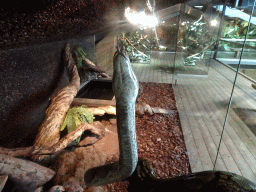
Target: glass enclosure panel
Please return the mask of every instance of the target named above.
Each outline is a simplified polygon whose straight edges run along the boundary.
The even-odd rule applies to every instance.
[[[225,70],[222,70],[222,74],[229,80],[229,76],[237,75],[233,83],[234,89],[232,93],[232,100],[230,100],[230,107],[227,114],[220,147],[219,150],[220,152],[228,148],[230,152],[232,163],[227,164],[228,171],[236,173],[243,176],[251,181],[256,182],[256,169],[255,165],[256,159],[256,135],[256,127],[255,114],[256,103],[255,78],[255,66],[256,62],[255,53],[255,36],[254,32],[255,26],[255,17],[250,17],[254,8],[251,6],[243,6],[243,8],[238,7],[231,9],[228,7],[225,13],[224,21],[224,25],[222,29],[221,37],[217,55],[217,59],[223,63],[223,68],[229,68],[229,71]],[[231,15],[230,10],[236,13],[236,15]],[[222,157],[219,153],[218,158]]]
[[[205,6],[203,11],[194,8],[187,5],[181,9],[180,25],[179,29],[178,42],[178,49],[176,57],[175,66],[175,74],[205,75],[207,75],[209,68],[210,60],[212,57],[212,52],[217,39],[217,33],[220,21],[219,13],[211,6]]]
[[[243,5],[243,8],[234,8],[232,9],[228,7],[225,13],[226,17],[225,17],[219,45],[218,50],[217,56],[216,58],[220,61],[234,68],[237,68],[242,53],[241,53],[244,42],[245,36],[249,22],[248,21],[251,14],[251,9],[246,8]],[[256,57],[256,16],[252,15],[250,26],[247,37],[244,49],[243,48],[243,53],[240,67],[239,71],[251,78],[255,79],[254,70],[255,61]]]
[[[194,8],[184,8],[184,14],[181,14],[181,18],[179,30],[177,51],[175,63],[175,74],[174,79],[177,84],[174,88],[177,99],[177,104],[183,129],[184,136],[188,143],[187,148],[191,164],[192,172],[196,172],[206,170],[218,170],[234,172],[244,176],[239,170],[240,168],[237,164],[235,148],[233,148],[232,137],[226,137],[221,138],[223,127],[224,126],[235,77],[235,72],[229,67],[213,59],[213,52],[215,51],[218,39],[218,35],[222,28],[221,19],[226,17],[222,16],[223,10],[223,6],[209,2],[205,4],[201,2],[194,1],[194,3],[190,2],[189,6]],[[226,140],[223,145],[219,149],[220,139]],[[201,42],[196,45],[195,42]]]
[[[163,74],[162,83],[169,82],[172,80],[172,76],[174,72],[175,54],[176,52],[177,36],[179,24],[179,15],[176,13],[172,14],[168,14],[166,13],[165,17],[161,17],[160,23],[156,28],[156,32],[158,40],[158,45],[159,49],[158,50],[154,49],[157,47],[152,47],[150,57],[151,55],[151,63],[154,69],[154,70],[159,71]]]
[[[245,46],[242,57],[242,65],[240,65],[240,69],[239,71],[243,73],[245,75],[253,79],[254,80],[256,80],[256,64],[255,66],[256,60],[256,37],[253,38],[255,39],[246,40],[245,45]]]
[[[150,28],[129,26],[124,30],[119,32],[119,41],[123,44],[129,55],[130,60],[132,64],[134,71],[140,71],[141,75],[137,75],[138,80],[141,82],[150,82],[167,83],[172,80],[172,76],[174,69],[177,35],[179,24],[179,5],[173,7],[164,9],[159,11],[155,13],[158,19],[158,26]]]

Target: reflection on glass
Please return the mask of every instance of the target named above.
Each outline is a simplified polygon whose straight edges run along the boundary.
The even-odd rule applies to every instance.
[[[214,46],[216,43],[217,37],[217,33],[219,25],[220,19],[219,14],[213,7],[209,6],[205,6],[203,11],[186,6],[181,14],[179,31],[178,40],[178,47],[175,64],[175,73],[178,74],[206,75],[208,74],[209,64]],[[198,6],[195,7],[198,8]]]
[[[218,160],[223,157],[221,151],[229,150],[229,164],[227,164],[227,169],[231,172],[233,172],[243,176],[256,183],[256,169],[255,165],[256,159],[256,130],[255,123],[256,92],[254,88],[256,73],[255,67],[256,59],[256,53],[255,38],[256,40],[255,28],[256,21],[253,12],[253,6],[246,6],[233,8],[227,7],[225,14],[224,21],[220,38],[217,55],[217,59],[223,63],[218,66],[220,67],[215,67],[216,71],[222,74],[223,78],[227,79],[227,84],[232,84],[233,88],[225,121],[223,128],[221,146],[220,144]],[[236,78],[230,78],[235,75]]]
[[[174,88],[179,113],[186,145],[188,151],[192,172],[196,172],[215,169],[216,170],[227,171],[241,175],[256,183],[256,137],[251,129],[256,130],[255,112],[256,106],[255,100],[256,96],[256,92],[252,86],[252,82],[248,77],[242,76],[236,76],[236,71],[231,67],[237,67],[241,54],[245,36],[248,27],[250,12],[243,8],[235,10],[227,8],[224,16],[223,5],[213,4],[203,4],[203,2],[194,1],[188,5],[194,8],[183,7],[183,12],[181,8],[175,64],[175,79],[178,83]],[[252,24],[244,49],[243,58],[247,63],[253,60],[255,55],[254,50],[254,24]],[[212,58],[212,51],[216,50],[215,42],[218,46],[217,59],[227,62],[224,64]],[[221,18],[225,18],[222,26],[221,24]],[[232,18],[231,13],[236,14]],[[179,75],[181,74],[191,74],[189,75]],[[232,100],[230,98],[234,92]],[[199,76],[205,74],[207,76]],[[235,81],[237,86],[234,86]]]
[[[217,59],[222,62],[234,68],[237,68],[241,55],[242,57],[240,68],[240,72],[249,77],[256,80],[255,62],[256,58],[256,18],[254,13],[252,16],[250,22],[250,28],[248,28],[250,15],[251,15],[251,8],[231,8],[227,7],[225,14],[225,18],[224,23],[222,30],[221,37],[218,49]],[[242,49],[245,39],[246,32],[248,37],[246,39],[245,46],[242,53]],[[248,32],[247,34],[247,28]]]

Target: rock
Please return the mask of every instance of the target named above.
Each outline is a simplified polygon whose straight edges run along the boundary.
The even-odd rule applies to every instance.
[[[150,140],[147,144],[150,146],[153,146],[155,144],[151,141]]]
[[[101,186],[95,186],[97,187],[92,187],[84,190],[84,192],[108,192]]]
[[[103,133],[102,135],[94,135],[85,137],[82,141],[80,141],[78,145],[81,146],[91,145],[95,143],[105,135],[105,128],[101,122],[100,121],[96,121],[91,125],[93,125]]]
[[[98,140],[97,136],[88,136],[80,142],[79,143],[78,145],[80,146],[84,146],[89,145],[96,143],[99,139]]]
[[[95,121],[93,124],[95,126],[99,129],[105,131],[105,136],[100,140],[90,146],[78,148],[71,152],[67,152],[60,155],[56,162],[51,168],[57,172],[53,180],[55,185],[63,185],[68,183],[77,181],[80,186],[84,188],[86,187],[84,183],[84,175],[87,170],[94,167],[105,164],[107,157],[113,157],[113,155],[118,157],[119,149],[118,137],[117,130],[117,124],[112,124],[108,121],[103,123]],[[92,142],[97,137],[90,136],[87,140],[79,142],[79,146],[82,142],[86,142],[84,144]]]
[[[110,157],[119,153],[119,146],[117,130],[117,126],[116,124],[112,124],[108,123],[108,124],[105,128],[105,136],[99,141],[94,144],[94,147],[98,149],[100,151],[104,151],[104,153],[108,156],[106,157]]]
[[[49,191],[50,192],[64,192],[65,190],[65,188],[64,187],[60,185],[55,185],[57,186],[53,186]]]
[[[149,115],[153,115],[154,113],[152,109],[148,104],[142,103],[142,107],[144,108],[144,113]]]
[[[115,124],[116,125],[117,124],[117,120],[115,119],[110,119],[109,122],[110,120],[110,124]]]
[[[80,186],[79,182],[76,178],[72,177],[67,180],[69,181],[64,182],[64,187],[66,192],[84,192],[83,188]]]
[[[38,188],[33,192],[43,192],[43,186],[42,186]]]
[[[56,172],[56,174],[54,178],[54,183],[57,185],[61,185],[68,181],[72,178],[75,178],[83,188],[86,187],[84,183],[84,175],[87,170],[94,167],[105,164],[106,159],[106,155],[103,151],[99,151],[98,149],[93,146],[87,146],[89,147],[84,147],[78,148],[76,149],[72,152],[65,153],[61,155],[60,156],[57,161],[53,166],[53,168]]]
[[[136,103],[135,106],[136,114],[140,115],[140,116],[144,115],[144,111],[143,107],[139,104]]]
[[[84,192],[83,188],[79,185],[75,184],[70,184],[65,187],[66,192]]]

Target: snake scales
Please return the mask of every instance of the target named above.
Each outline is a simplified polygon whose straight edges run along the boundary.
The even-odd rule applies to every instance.
[[[122,50],[118,49],[114,56],[114,62],[113,60],[114,69],[113,82],[112,84],[116,99],[117,121],[120,155],[119,161],[115,163],[105,165],[90,169],[86,172],[84,177],[86,186],[92,186],[103,185],[126,179],[130,182],[129,191],[211,191],[231,191],[233,192],[256,191],[256,185],[243,177],[230,172],[218,171],[205,171],[168,179],[157,179],[152,168],[147,160],[143,159],[138,160],[136,135],[135,120],[135,103],[138,92],[139,86],[138,82],[133,72],[128,55]]]
[[[135,121],[135,102],[138,94],[139,86],[137,79],[133,72],[128,55],[124,51],[119,50],[115,53],[113,62],[114,68],[113,80],[112,85],[116,100],[116,104],[117,124],[118,130],[119,148],[120,154],[119,161],[115,163],[105,165],[90,169],[85,174],[84,178],[86,186],[93,186],[102,185],[122,180],[130,176],[134,171],[136,167],[138,159],[137,148],[136,136]]]

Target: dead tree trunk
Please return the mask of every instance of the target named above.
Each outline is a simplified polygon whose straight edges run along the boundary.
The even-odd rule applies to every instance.
[[[73,100],[79,89],[80,85],[80,80],[75,63],[72,57],[70,46],[68,43],[65,48],[65,60],[68,72],[69,78],[70,76],[70,84],[58,92],[54,98],[52,100],[46,112],[46,114],[43,122],[39,129],[36,139],[34,143],[34,146],[41,147],[49,147],[55,144],[59,141],[60,137],[60,126],[65,116],[66,112],[69,108]]]
[[[20,159],[0,154],[0,174],[8,175],[8,179],[9,179],[13,182],[19,187],[26,191],[31,191],[43,185],[51,179],[55,174],[56,173],[52,170],[30,161]]]

